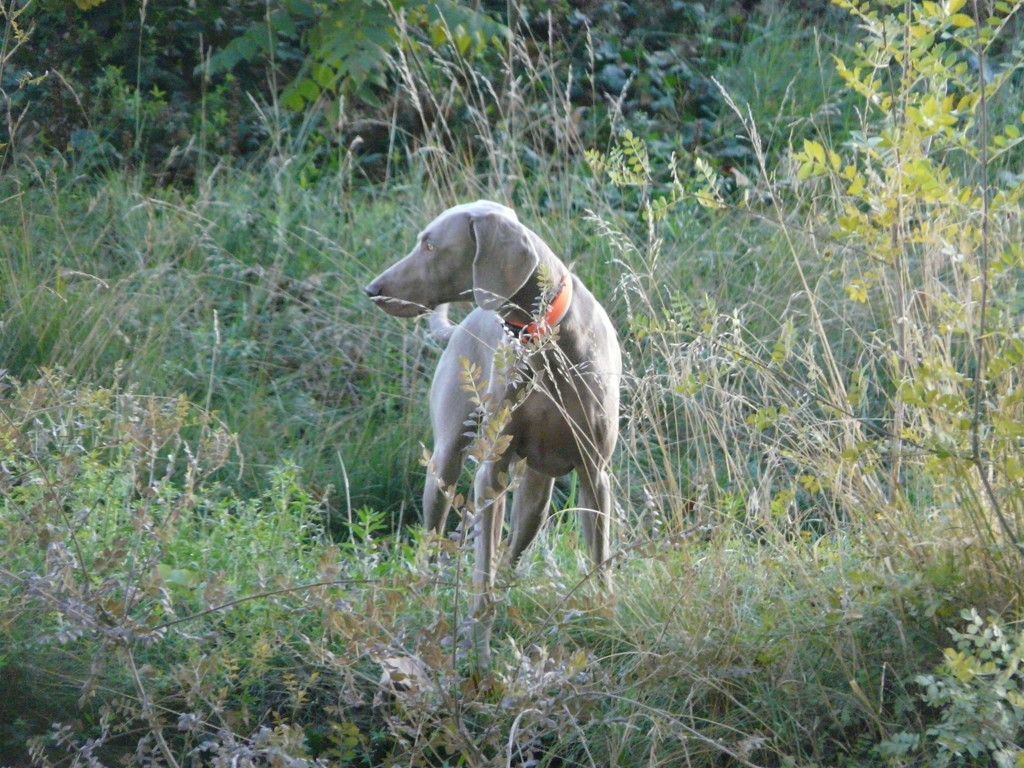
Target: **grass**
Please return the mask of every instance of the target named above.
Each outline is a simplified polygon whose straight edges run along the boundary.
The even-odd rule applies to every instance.
[[[408,496],[409,488],[380,489],[363,474],[368,467],[391,466],[396,477],[412,474],[409,458],[394,455],[395,439],[378,441],[380,434],[422,431],[423,415],[401,405],[413,397],[411,378],[422,373],[424,344],[384,370],[368,355],[367,337],[381,327],[357,289],[398,252],[400,238],[388,235],[403,224],[397,211],[381,202],[350,218],[345,215],[336,191],[326,198],[290,180],[227,171],[192,200],[176,191],[148,194],[116,175],[87,188],[53,186],[46,168],[29,168],[28,189],[11,191],[7,207],[14,236],[4,244],[5,344],[3,367],[18,378],[34,378],[42,367],[60,367],[90,381],[110,385],[118,375],[149,392],[181,393],[226,417],[247,447],[244,465],[235,467],[247,489],[257,489],[268,468],[288,458],[312,470],[308,480],[325,488],[340,476],[343,463],[356,487],[353,504],[386,504]],[[380,329],[400,351],[405,329]],[[306,221],[324,222],[324,228],[314,231]]]
[[[923,136],[913,111],[953,69],[913,48],[906,87],[885,111],[850,87],[834,92],[820,54],[800,29],[780,44],[807,57],[792,101],[783,82],[751,83],[760,114],[734,113],[753,160],[740,179],[684,171],[673,181],[667,156],[621,168],[618,184],[586,165],[584,135],[573,134],[558,65],[519,40],[508,55],[520,78],[496,115],[487,106],[499,89],[463,59],[443,60],[454,80],[428,83],[408,61],[396,70],[405,87],[442,106],[460,103],[477,139],[464,155],[448,108],[387,187],[367,185],[348,158],[319,166],[312,148],[279,135],[266,161],[248,168],[215,167],[191,189],[155,189],[119,170],[83,179],[60,157],[20,162],[0,180],[0,369],[0,514],[7,536],[0,544],[0,674],[13,694],[0,703],[0,763],[150,762],[179,767],[203,762],[473,765],[978,765],[1019,760],[1020,712],[1019,455],[1019,183],[1005,176],[1019,152],[1010,131],[992,159],[963,150],[981,129],[967,111],[952,130]],[[399,525],[415,521],[426,427],[425,394],[437,351],[422,328],[371,310],[360,287],[407,249],[420,225],[445,204],[482,194],[506,200],[570,261],[611,311],[625,349],[624,421],[615,474],[622,516],[615,558],[616,600],[594,594],[573,516],[558,511],[518,572],[501,576],[494,670],[479,675],[467,659],[467,555],[457,541],[429,541]],[[743,68],[779,57],[765,42],[749,48],[720,81],[740,83]],[[851,124],[867,138],[883,132],[899,153],[843,133]],[[977,198],[978,178],[997,178],[996,196]],[[884,50],[866,25],[865,51]],[[803,117],[789,145],[790,108]],[[1005,89],[990,94],[1000,116]],[[970,92],[966,70],[953,85]],[[761,118],[775,137],[761,142]]]

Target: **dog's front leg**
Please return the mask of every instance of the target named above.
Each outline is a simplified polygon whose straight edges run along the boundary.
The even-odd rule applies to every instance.
[[[475,524],[473,583],[473,641],[479,666],[486,669],[490,664],[490,647],[494,616],[493,588],[497,562],[496,554],[500,543],[503,528],[507,485],[507,461],[482,463],[477,472],[474,484]]]

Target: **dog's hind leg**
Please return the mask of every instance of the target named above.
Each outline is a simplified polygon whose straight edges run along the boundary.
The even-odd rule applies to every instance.
[[[610,592],[612,585],[609,559],[611,546],[610,537],[612,517],[614,508],[610,477],[606,470],[579,471],[580,489],[580,519],[585,541],[590,552],[592,560],[602,586]]]
[[[551,500],[554,479],[529,469],[524,464],[521,477],[513,492],[511,518],[511,533],[508,558],[511,565],[515,565],[526,548],[533,542],[546,519]]]

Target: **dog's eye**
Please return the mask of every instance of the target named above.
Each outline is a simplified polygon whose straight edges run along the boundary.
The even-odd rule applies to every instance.
[[[434,250],[434,244],[428,239],[424,239],[422,243],[423,248],[427,251],[432,253]]]

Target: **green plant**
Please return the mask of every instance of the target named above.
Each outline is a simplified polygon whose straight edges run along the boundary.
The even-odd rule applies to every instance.
[[[1024,763],[1024,749],[1020,747],[1024,732],[1024,633],[1015,632],[996,619],[985,620],[974,610],[963,611],[964,629],[950,631],[956,647],[944,649],[944,660],[934,674],[918,676],[917,683],[925,690],[920,696],[934,715],[923,734],[903,732],[880,743],[879,755],[896,765],[921,756],[929,766],[970,765],[995,765],[1001,768],[1020,768]]]
[[[10,145],[10,140],[24,116],[24,112],[19,113],[12,108],[10,99],[7,95],[9,89],[19,89],[32,79],[30,75],[21,73],[12,78],[8,73],[8,64],[14,57],[19,49],[29,41],[30,33],[19,21],[31,4],[16,5],[13,1],[9,3],[0,3],[0,19],[4,20],[4,30],[0,39],[0,105],[3,109],[2,133],[0,133],[0,168],[6,162]]]
[[[205,149],[227,149],[251,127],[264,145],[254,164],[199,163],[194,184],[161,189],[142,173],[83,176],[63,155],[14,153],[0,183],[0,367],[9,371],[0,391],[0,668],[9,695],[0,707],[0,763],[23,763],[30,738],[38,765],[92,761],[462,764],[787,765],[954,764],[1016,758],[1019,638],[1010,630],[1021,585],[1011,531],[1021,523],[1013,440],[1019,435],[1017,341],[1019,246],[1019,77],[1010,16],[979,49],[969,5],[856,4],[859,42],[806,33],[777,16],[756,46],[712,59],[742,37],[744,25],[711,12],[679,39],[637,34],[595,52],[593,66],[547,44],[568,20],[524,12],[496,73],[491,58],[428,44],[416,15],[395,18],[395,77],[427,126],[403,154],[381,149],[381,185],[363,183],[370,171],[313,111],[299,119],[269,107],[250,125],[242,97],[264,73],[248,67],[205,90]],[[571,262],[614,316],[628,363],[616,491],[622,513],[614,604],[592,598],[571,487],[556,489],[558,511],[517,572],[499,577],[493,675],[469,672],[465,539],[433,540],[398,525],[417,521],[426,390],[438,351],[421,329],[374,312],[358,288],[409,246],[422,222],[453,201],[484,195],[507,201]],[[78,46],[88,58],[69,79],[75,94],[102,96],[121,126],[156,125],[162,98],[147,112],[150,61],[138,51],[178,28],[171,52],[191,69],[204,7],[148,2],[146,36],[127,23],[108,48],[85,44],[117,15],[109,1],[83,15],[65,5],[35,33],[56,61]],[[682,107],[722,108],[735,112],[690,114],[713,143],[678,142],[666,117]],[[607,64],[635,66],[636,90],[606,99],[597,85]],[[220,45],[263,16],[265,3],[227,5]],[[967,604],[996,621],[968,619],[940,667],[944,630]],[[300,44],[284,34],[273,49],[284,80],[298,70]],[[685,73],[686,45],[710,35],[700,73]],[[833,45],[846,75],[814,70]],[[739,167],[718,150],[744,146]],[[160,86],[173,110],[183,91]],[[702,81],[693,101],[676,89]],[[985,333],[978,324],[988,274]],[[690,14],[697,2],[658,8]],[[714,67],[723,90],[707,90]]]
[[[847,158],[812,141],[794,156],[797,180],[829,179],[833,185],[829,204],[838,221],[841,272],[850,301],[866,305],[891,331],[889,337],[872,342],[879,364],[865,369],[889,407],[877,416],[887,435],[850,447],[848,466],[888,472],[890,492],[914,477],[925,478],[936,494],[919,500],[942,508],[938,495],[943,492],[967,516],[961,521],[951,509],[942,512],[970,526],[989,555],[989,565],[1000,571],[1021,556],[1021,505],[1017,451],[1021,418],[1017,399],[1020,337],[1014,318],[1018,290],[1013,270],[1021,255],[1013,234],[1022,192],[1019,182],[999,175],[998,168],[1018,151],[1022,115],[1011,113],[1003,125],[992,123],[993,106],[1003,97],[1019,64],[1011,58],[993,77],[990,58],[1019,5],[980,21],[962,12],[966,3],[959,0],[942,5],[928,4],[894,16],[881,15],[862,4],[841,3],[861,20],[869,34],[852,67],[838,61],[840,75],[866,101],[866,121]],[[913,455],[923,448],[926,461],[913,462]],[[1008,588],[1015,579],[1003,570]]]
[[[177,765],[203,754],[307,755],[303,724],[325,705],[317,670],[303,671],[297,661],[330,605],[337,611],[347,583],[373,578],[374,566],[325,543],[321,502],[299,483],[293,466],[272,471],[264,495],[243,501],[211,478],[235,446],[231,437],[207,413],[178,398],[142,396],[129,389],[80,387],[66,375],[53,371],[36,382],[21,384],[4,377],[0,437],[0,519],[5,531],[0,585],[4,606],[0,614],[0,667],[7,681],[25,683],[4,698],[0,743],[5,760],[24,760],[26,745],[36,765],[51,765],[70,755],[102,761],[129,754]],[[365,515],[355,535],[370,537],[380,523]],[[359,541],[364,555],[373,542]]]
[[[1020,598],[1021,532],[1019,354],[1020,180],[1014,171],[1021,140],[1016,81],[1020,60],[1005,37],[1020,6],[1007,5],[977,22],[960,1],[945,4],[841,3],[864,28],[863,40],[835,57],[848,94],[862,101],[859,124],[846,140],[827,119],[775,166],[756,119],[723,90],[755,153],[758,175],[722,178],[703,155],[660,160],[636,134],[623,133],[613,151],[589,153],[595,179],[611,184],[632,213],[594,217],[629,269],[620,291],[628,303],[628,351],[638,377],[627,382],[630,419],[624,433],[630,462],[619,476],[647,513],[634,532],[655,537],[741,534],[788,553],[780,557],[798,581],[801,542],[825,552],[835,543],[855,541],[879,554],[880,566],[922,574],[901,580],[907,617],[947,622],[965,602],[980,600],[1012,621]],[[908,691],[914,665],[903,665],[898,694],[862,656],[844,672],[854,695],[807,756],[825,764],[866,754],[865,729],[885,739],[918,717]],[[704,265],[700,248],[672,253],[672,243],[696,218],[709,233],[703,239],[723,267]],[[806,672],[807,695],[840,696],[823,673]],[[872,579],[846,569],[841,601]],[[701,278],[718,270],[731,282],[727,290],[705,290]],[[690,292],[678,291],[672,277],[691,256]],[[713,248],[723,226],[732,227],[726,251]],[[783,733],[786,714],[771,721]],[[864,695],[871,680],[879,695]]]
[[[454,2],[430,3],[412,0],[389,4],[378,0],[346,0],[325,6],[302,2],[286,2],[253,20],[249,27],[210,58],[205,66],[210,74],[229,72],[240,63],[268,59],[275,69],[284,53],[278,47],[285,41],[298,44],[305,53],[299,66],[281,92],[282,104],[299,112],[324,98],[346,96],[377,102],[376,90],[384,86],[392,49],[397,41],[398,18],[406,26],[423,29],[426,44],[438,47],[450,43],[463,55],[486,48],[494,41],[507,37],[507,30],[477,10],[464,7]]]
[[[1022,524],[1016,452],[1022,422],[1017,394],[1020,337],[1014,319],[1018,296],[1014,267],[1021,258],[1015,239],[1021,193],[1019,182],[996,171],[1020,146],[1019,114],[999,129],[990,124],[990,110],[1010,84],[1017,65],[1011,57],[993,80],[984,82],[970,65],[972,55],[983,63],[1013,15],[995,16],[978,27],[957,2],[888,15],[862,4],[841,3],[862,20],[867,34],[851,67],[836,57],[847,87],[865,99],[863,125],[843,149],[809,139],[792,156],[792,175],[775,184],[756,125],[744,119],[762,168],[761,179],[740,188],[742,209],[775,219],[767,238],[793,261],[788,274],[794,298],[768,325],[747,319],[748,307],[701,316],[667,296],[641,292],[658,300],[634,321],[666,361],[658,365],[679,393],[699,402],[711,397],[718,425],[716,467],[741,445],[762,446],[772,460],[755,471],[760,490],[773,475],[783,486],[768,493],[759,509],[802,507],[825,522],[858,519],[869,509],[898,538],[923,519],[910,511],[922,508],[952,527],[970,526],[1005,588],[1013,592]],[[661,260],[664,232],[689,200],[717,210],[732,204],[727,187],[698,156],[689,174],[672,165],[670,181],[659,187],[642,144],[627,133],[616,152],[591,155],[592,166],[619,186],[638,187],[652,266]],[[728,471],[729,481],[747,484],[751,468],[736,462]],[[685,362],[697,354],[707,362]],[[720,365],[728,380],[715,377]]]

